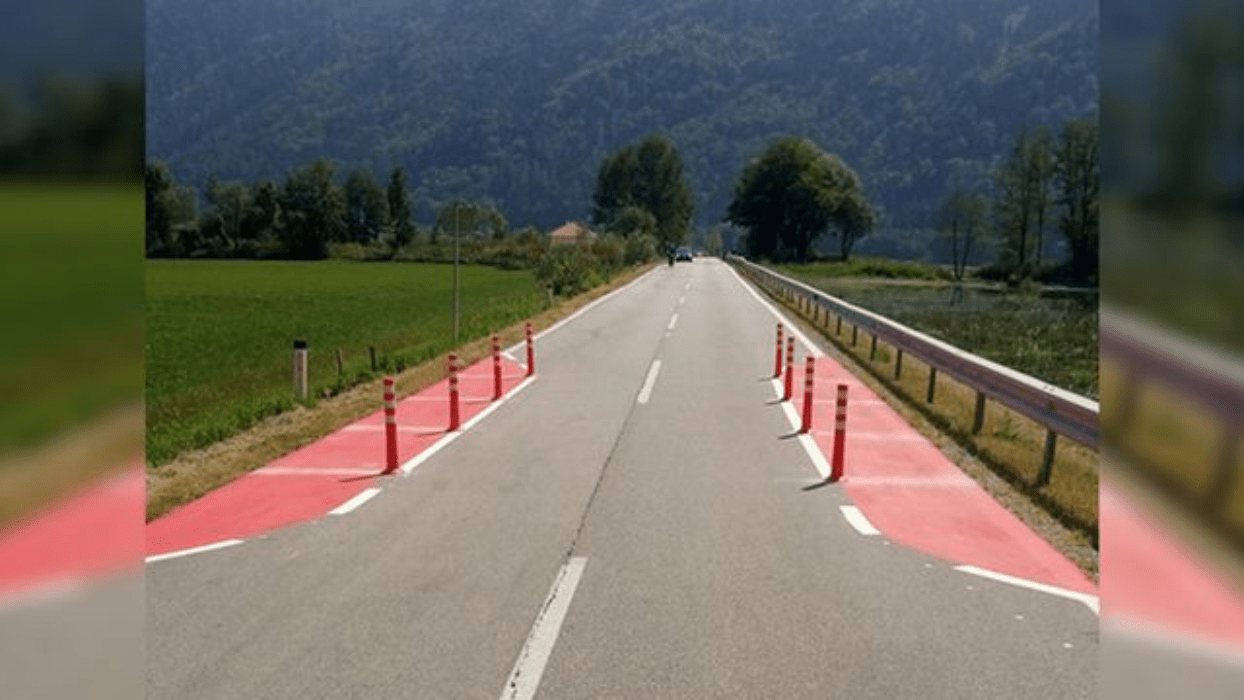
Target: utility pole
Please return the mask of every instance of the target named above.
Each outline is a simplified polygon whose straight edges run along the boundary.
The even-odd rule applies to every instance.
[[[455,246],[454,271],[454,346],[457,347],[459,340],[459,329],[460,301],[459,290],[460,286],[459,267],[459,215],[460,203],[455,201]]]

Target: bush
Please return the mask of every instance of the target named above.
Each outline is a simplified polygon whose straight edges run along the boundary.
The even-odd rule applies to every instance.
[[[657,257],[657,246],[655,237],[649,234],[638,234],[626,239],[624,251],[624,263],[629,266],[647,262]]]

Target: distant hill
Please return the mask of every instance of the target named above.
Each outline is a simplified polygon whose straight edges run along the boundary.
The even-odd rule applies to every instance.
[[[1002,0],[704,0],[523,0],[330,1],[324,0],[147,0],[148,155],[168,162],[177,177],[201,186],[212,173],[223,179],[280,178],[294,165],[327,156],[347,167],[372,167],[379,175],[397,163],[407,167],[417,194],[416,218],[430,222],[434,206],[453,197],[488,198],[504,208],[512,224],[549,226],[588,216],[594,172],[606,152],[660,129],[681,147],[697,198],[697,222],[711,224],[723,215],[735,176],[771,137],[807,135],[854,166],[891,226],[923,225],[943,196],[948,179],[957,173],[967,184],[980,183],[1022,123],[1059,123],[1097,108],[1098,9],[1093,0],[1053,0],[1025,3]]]
[[[0,24],[0,87],[17,88],[47,73],[86,78],[120,74],[136,75],[141,72],[144,53],[143,22],[143,1],[138,0],[41,0],[37,2],[9,2],[5,4],[3,20]]]

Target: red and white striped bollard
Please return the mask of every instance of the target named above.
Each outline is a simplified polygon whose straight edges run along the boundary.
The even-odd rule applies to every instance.
[[[795,340],[793,336],[788,338],[787,346],[786,369],[784,388],[783,401],[788,401],[792,398],[793,388],[793,366],[795,353],[794,349],[795,345]]]
[[[837,393],[834,440],[830,482],[838,481],[843,477],[844,469],[845,436],[847,413],[847,384],[838,384]]]
[[[397,432],[395,390],[395,381],[393,377],[384,377],[383,382],[384,391],[383,396],[384,402],[386,453],[386,465],[383,474],[391,474],[398,468],[397,449]]]
[[[781,323],[777,323],[777,327],[775,355],[775,368],[773,377],[776,379],[782,377],[782,353],[783,327]]]
[[[492,399],[495,401],[501,398],[502,392],[502,371],[500,351],[500,342],[499,337],[495,332],[492,336],[493,366],[494,390]]]
[[[800,433],[808,433],[811,429],[813,413],[814,388],[815,361],[813,356],[809,355],[806,359],[805,380],[805,389],[802,416],[802,422]]]
[[[452,432],[458,429],[460,424],[459,399],[459,383],[457,363],[457,358],[456,354],[450,354],[448,361],[448,370],[449,376],[448,380],[449,392],[449,425],[448,430]]]
[[[534,344],[532,327],[532,323],[526,323],[525,334],[526,332],[526,340],[527,376],[530,377],[534,375],[535,369]]]

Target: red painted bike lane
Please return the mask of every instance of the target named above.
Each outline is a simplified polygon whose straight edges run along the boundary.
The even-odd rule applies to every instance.
[[[996,501],[873,392],[838,363],[826,357],[816,361],[812,436],[823,454],[832,455],[834,415],[837,387],[840,382],[848,386],[848,413],[846,425],[844,490],[873,525],[894,542],[945,560],[1084,593],[1095,593],[1096,587],[1079,569]]]
[[[146,531],[147,555],[158,555],[232,539],[245,539],[279,528],[316,519],[369,488],[376,487],[385,463],[384,414],[382,409],[315,442],[297,450],[147,524]],[[448,435],[449,395],[447,378],[397,403],[398,464],[405,463]],[[493,401],[493,371],[491,357],[460,371],[461,419],[464,424],[485,410]],[[525,367],[502,357],[503,397],[525,380]]]

